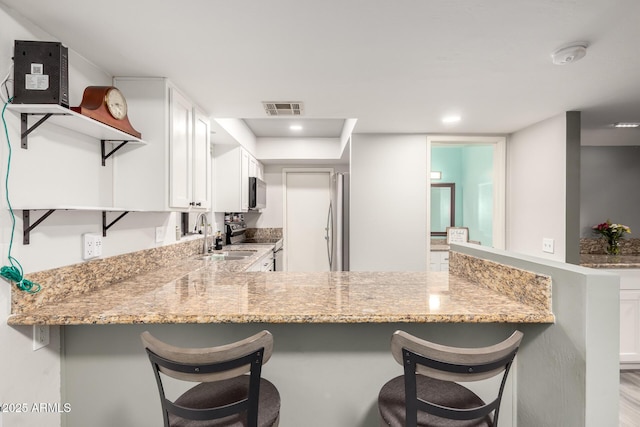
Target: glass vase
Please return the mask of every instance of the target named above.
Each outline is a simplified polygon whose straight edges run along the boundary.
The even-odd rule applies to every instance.
[[[615,239],[611,238],[609,239],[608,239],[606,251],[608,255],[618,255],[620,252],[620,245],[618,239]]]

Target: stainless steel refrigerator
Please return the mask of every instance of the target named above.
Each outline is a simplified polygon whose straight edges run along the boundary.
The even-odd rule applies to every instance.
[[[346,173],[333,173],[331,180],[331,198],[328,209],[326,232],[325,238],[327,243],[327,255],[331,271],[349,271],[349,175]]]

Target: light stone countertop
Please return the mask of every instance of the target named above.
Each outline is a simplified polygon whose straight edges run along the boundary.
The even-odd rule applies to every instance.
[[[580,265],[584,267],[594,268],[613,269],[640,268],[640,255],[616,255],[594,254],[581,254],[580,259]]]
[[[71,296],[11,315],[7,322],[12,325],[49,324],[54,325],[155,323],[372,323],[397,322],[464,322],[553,323],[553,314],[529,304],[518,302],[498,292],[444,272],[244,272],[240,271],[269,251],[271,247],[263,245],[242,245],[242,250],[256,248],[256,254],[245,261],[222,261],[200,260],[193,256],[171,265],[82,294]]]
[[[162,323],[327,323],[450,322],[553,323],[555,319],[551,309],[551,278],[541,275],[454,252],[450,253],[450,272],[247,272],[248,268],[272,251],[273,244],[255,243],[224,246],[222,252],[253,251],[253,255],[241,260],[204,259],[198,254],[200,242],[191,241],[58,268],[30,274],[27,278],[42,285],[42,291],[33,295],[12,289],[12,312],[7,321],[10,325],[48,324],[53,325]]]

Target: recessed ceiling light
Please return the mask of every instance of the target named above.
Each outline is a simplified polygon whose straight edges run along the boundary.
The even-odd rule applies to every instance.
[[[618,122],[613,124],[613,126],[617,128],[635,128],[640,127],[640,123],[636,122]]]
[[[455,123],[460,121],[461,119],[461,117],[457,115],[449,115],[451,116],[446,116],[442,118],[442,122],[445,123]]]
[[[290,125],[289,128],[290,130],[295,131],[299,131],[303,129],[304,128],[300,125]]]

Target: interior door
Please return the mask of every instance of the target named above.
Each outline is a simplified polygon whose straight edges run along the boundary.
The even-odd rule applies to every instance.
[[[327,219],[331,195],[331,170],[310,170],[308,171],[284,171],[284,179],[285,200],[284,225],[285,271],[329,271],[329,266],[326,235]]]

